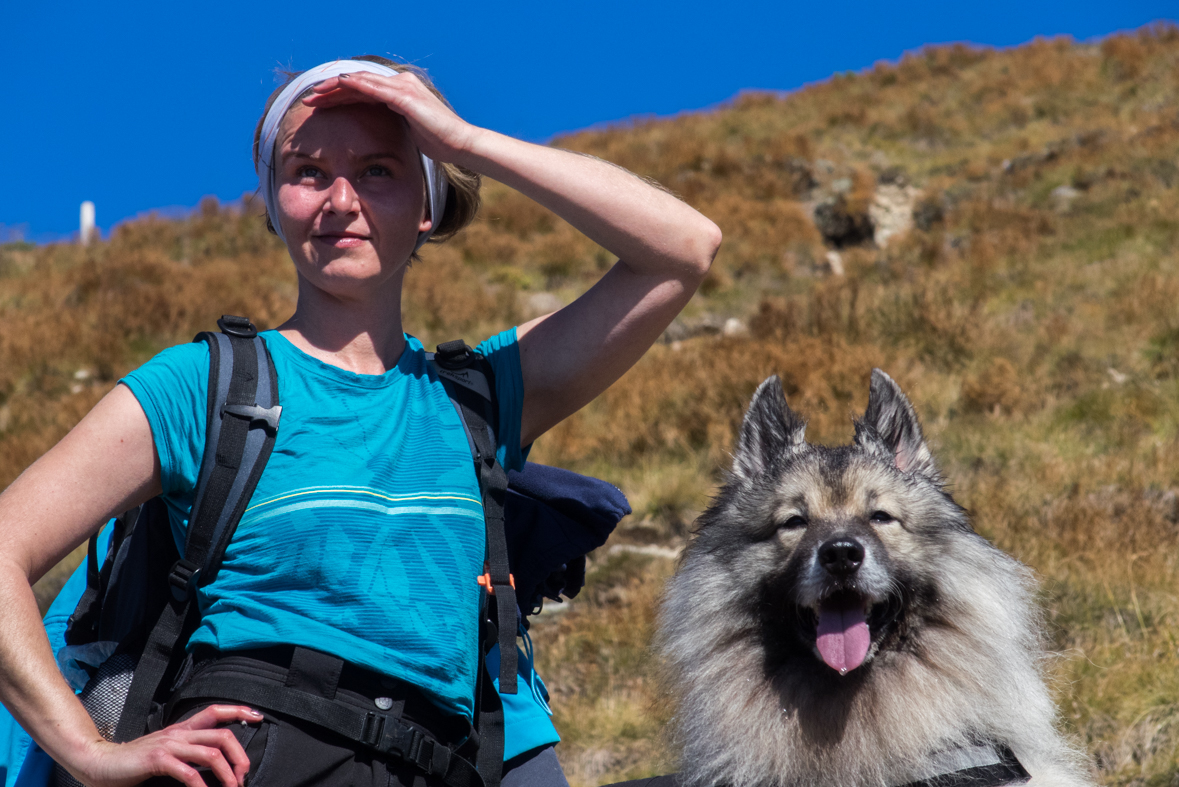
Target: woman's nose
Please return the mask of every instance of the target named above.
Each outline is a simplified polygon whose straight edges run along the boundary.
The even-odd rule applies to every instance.
[[[330,212],[343,213],[359,213],[359,202],[356,190],[347,178],[339,177],[334,180],[329,189],[327,208]]]

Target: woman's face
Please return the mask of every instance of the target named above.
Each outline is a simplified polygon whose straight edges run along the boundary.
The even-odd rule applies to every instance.
[[[277,140],[276,180],[278,220],[299,273],[313,285],[339,298],[373,293],[374,288],[403,272],[420,232],[431,228],[426,213],[424,180],[419,155],[411,141],[403,118],[382,105],[360,103],[313,110],[297,102],[283,119]]]

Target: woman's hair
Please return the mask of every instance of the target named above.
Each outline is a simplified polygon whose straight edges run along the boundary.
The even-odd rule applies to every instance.
[[[457,233],[473,220],[481,204],[480,192],[481,178],[478,173],[454,164],[437,162],[446,174],[448,184],[446,205],[440,220],[434,219],[433,233],[427,242],[443,242]],[[408,64],[400,63],[378,56],[364,55],[350,59],[371,62],[386,66],[400,72],[412,73],[436,96],[448,107],[453,108],[422,69]],[[256,170],[259,163],[259,147],[263,123],[274,101],[289,82],[298,76],[300,72],[284,72],[288,79],[270,95],[255,130],[253,145],[253,159]],[[271,217],[267,216],[267,227],[274,233]]]

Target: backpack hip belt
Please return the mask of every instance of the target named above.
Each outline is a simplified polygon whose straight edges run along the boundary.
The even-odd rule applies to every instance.
[[[485,781],[466,759],[420,724],[406,723],[407,687],[387,690],[387,696],[359,701],[339,686],[344,669],[358,669],[334,656],[298,646],[243,654],[231,652],[197,667],[191,679],[174,691],[161,717],[161,722],[172,720],[180,709],[202,701],[228,701],[246,704],[317,727],[340,736],[373,753],[397,759],[411,765],[427,776],[439,777],[447,787],[483,787]],[[426,701],[419,699],[415,704],[418,711]],[[283,658],[289,652],[289,661]]]

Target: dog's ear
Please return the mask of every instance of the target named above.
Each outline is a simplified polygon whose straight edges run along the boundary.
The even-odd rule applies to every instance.
[[[775,375],[764,381],[758,388],[745,415],[737,447],[733,469],[735,475],[746,480],[751,480],[760,476],[768,469],[774,459],[801,449],[805,444],[805,423],[788,407],[779,377]]]
[[[941,477],[924,437],[915,412],[909,400],[897,384],[885,373],[879,369],[873,369],[868,406],[862,421],[856,423],[856,444],[872,452],[889,457],[902,472],[920,474],[940,484]]]

